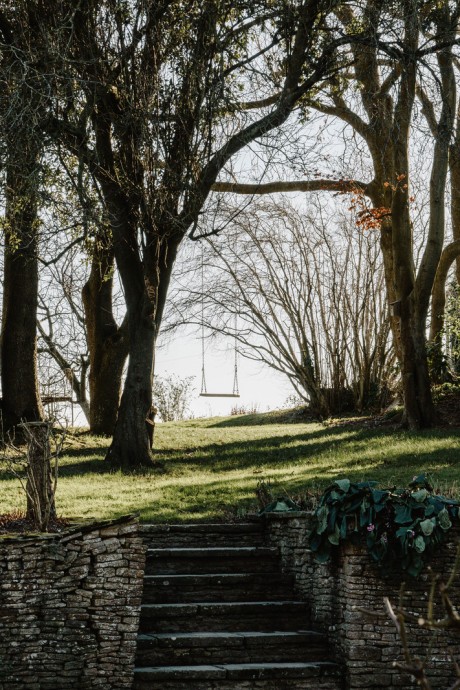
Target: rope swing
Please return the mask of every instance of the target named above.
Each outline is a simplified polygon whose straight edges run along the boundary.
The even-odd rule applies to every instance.
[[[206,377],[205,354],[205,336],[204,313],[204,251],[202,247],[201,264],[201,333],[202,355],[202,367],[201,388],[200,397],[227,398],[240,398],[238,378],[238,356],[236,330],[237,326],[237,312],[235,312],[235,326],[234,349],[234,368],[233,391],[230,393],[208,392],[207,388]]]

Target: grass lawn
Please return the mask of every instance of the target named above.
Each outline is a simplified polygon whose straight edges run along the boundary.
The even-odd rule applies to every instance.
[[[56,499],[59,516],[105,519],[139,511],[142,520],[175,521],[222,519],[237,514],[238,507],[256,509],[255,490],[259,481],[270,481],[276,494],[287,491],[292,497],[319,490],[335,478],[346,477],[356,481],[376,479],[384,486],[405,486],[416,473],[428,472],[436,486],[460,495],[460,428],[448,428],[414,433],[385,428],[370,428],[355,422],[351,424],[282,423],[278,414],[269,413],[225,418],[203,419],[157,425],[155,433],[156,457],[164,466],[164,470],[128,475],[110,472],[102,460],[109,440],[92,437],[80,431],[69,434],[66,449],[60,461],[59,477]],[[0,473],[0,513],[25,508],[25,498],[17,480],[2,469]]]

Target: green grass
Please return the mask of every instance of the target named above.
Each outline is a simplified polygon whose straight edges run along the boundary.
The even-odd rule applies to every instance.
[[[104,519],[139,511],[143,520],[167,521],[212,520],[235,514],[238,506],[255,507],[255,489],[260,480],[270,481],[277,491],[299,496],[307,490],[319,490],[335,478],[346,477],[356,481],[376,479],[384,486],[392,485],[405,486],[416,473],[429,472],[436,486],[455,491],[460,475],[460,429],[440,429],[415,433],[382,428],[372,429],[355,424],[349,426],[308,423],[280,424],[281,417],[272,414],[196,420],[156,426],[156,457],[164,466],[164,470],[127,475],[110,472],[102,459],[109,441],[78,432],[69,436],[68,446],[60,462],[59,478],[56,499],[58,514],[62,516]],[[24,508],[25,500],[18,481],[3,471],[0,475],[0,512]]]

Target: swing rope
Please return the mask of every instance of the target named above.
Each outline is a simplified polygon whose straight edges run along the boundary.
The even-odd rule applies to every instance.
[[[234,346],[234,370],[233,393],[234,396],[239,396],[238,370],[238,355],[236,330],[237,326],[237,311],[235,311],[235,322],[234,329],[235,327]]]
[[[207,389],[205,369],[205,338],[204,315],[204,251],[202,245],[201,252],[201,319],[201,328],[202,362],[201,390],[200,395],[207,395]]]

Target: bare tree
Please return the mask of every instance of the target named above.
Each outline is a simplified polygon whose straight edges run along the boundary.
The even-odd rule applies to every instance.
[[[370,182],[329,178],[277,184],[267,187],[261,184],[243,185],[232,183],[219,184],[218,189],[246,194],[257,194],[276,191],[349,190],[354,186],[354,196],[359,208],[361,224],[379,228],[388,300],[394,307],[392,326],[395,350],[400,361],[407,422],[412,429],[432,425],[435,419],[427,360],[425,329],[432,288],[443,245],[445,192],[456,105],[456,83],[454,71],[454,49],[457,44],[457,27],[460,8],[458,2],[450,3],[446,0],[434,6],[409,0],[394,4],[369,0],[362,6],[339,5],[336,9],[336,15],[346,33],[355,32],[358,26],[362,40],[352,42],[353,65],[346,78],[339,74],[328,81],[326,87],[312,98],[304,98],[304,104],[330,116],[341,119],[366,146],[371,158],[374,177]],[[420,261],[416,264],[411,213],[410,135],[417,92],[421,98],[424,110],[429,113],[434,141],[430,182],[430,210],[427,236]],[[366,196],[372,205],[367,207]]]
[[[388,314],[385,300],[383,271],[376,234],[364,233],[343,216],[341,221],[334,220],[335,209],[325,209],[310,203],[309,211],[291,204],[267,200],[252,203],[246,210],[227,209],[233,218],[231,228],[221,237],[211,237],[192,262],[187,252],[177,272],[180,288],[173,298],[175,319],[204,325],[211,332],[236,339],[239,353],[251,359],[261,361],[287,376],[299,396],[310,403],[312,411],[323,417],[349,406],[361,410],[369,404],[373,396],[376,404],[385,399],[392,376],[393,358]]]

